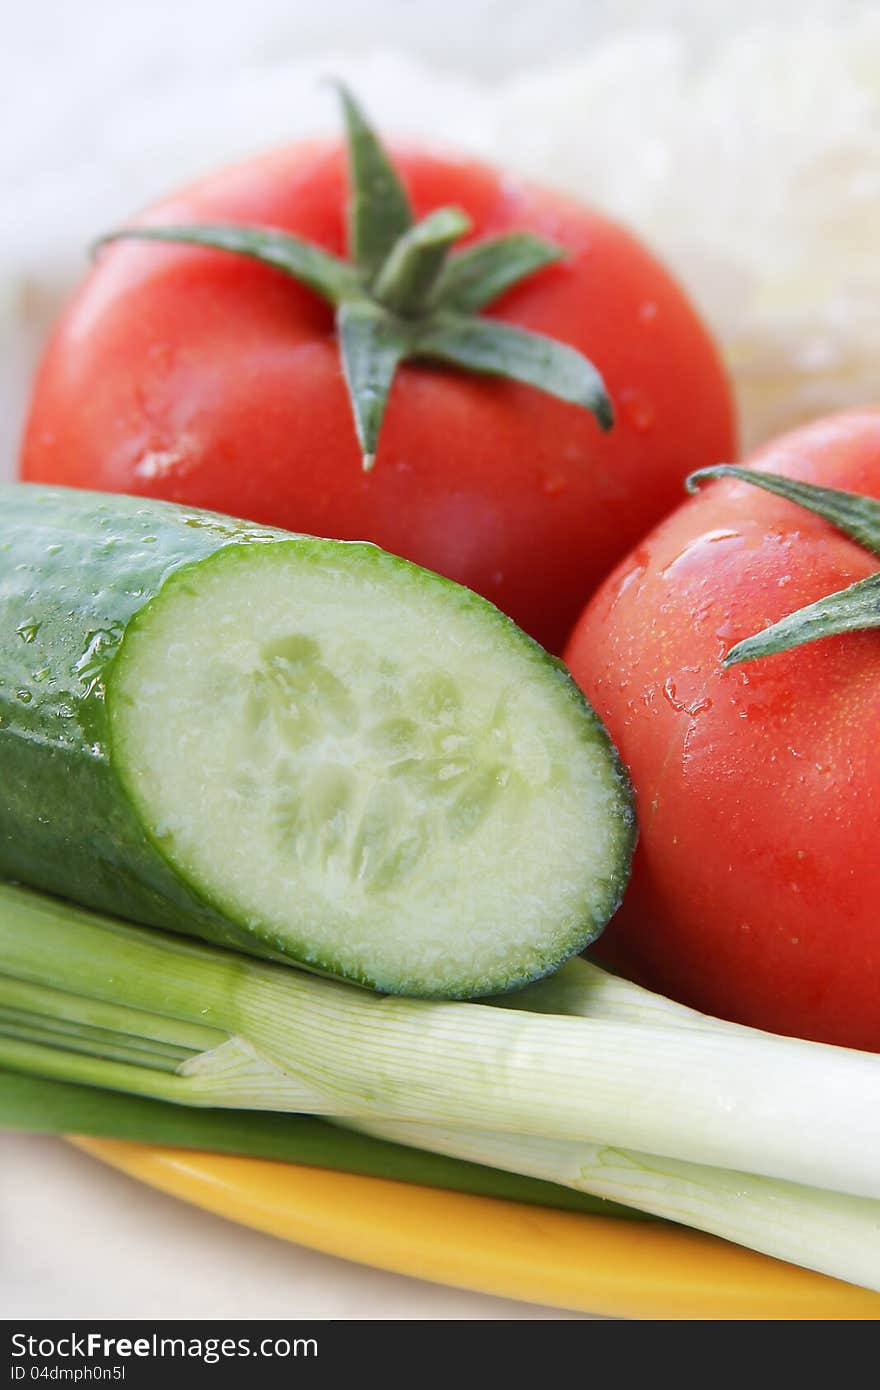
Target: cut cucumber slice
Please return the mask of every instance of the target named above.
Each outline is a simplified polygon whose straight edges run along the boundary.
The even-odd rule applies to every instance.
[[[41,870],[40,815],[33,810],[26,824],[7,813],[0,828],[6,832],[0,870],[37,885],[154,924],[275,955],[382,991],[465,998],[516,987],[538,977],[593,940],[621,898],[634,838],[629,786],[605,732],[564,669],[508,619],[471,592],[368,545],[289,536],[135,499],[52,493],[50,511],[66,510],[64,546],[76,512],[82,598],[47,553],[35,570],[30,544],[30,633],[18,633],[16,681],[23,678],[19,656],[40,645],[41,619],[69,605],[64,622],[28,658],[49,666],[53,688],[66,687],[79,715],[87,709],[99,736],[76,753],[101,764],[100,785],[65,783],[58,767],[53,796],[65,799],[64,860]],[[19,774],[28,768],[28,743],[36,782],[46,773],[45,746],[65,734],[64,719],[49,701],[36,722],[42,747],[33,749],[34,714],[3,682],[0,775],[5,747],[13,749]],[[0,553],[0,614],[10,626],[17,543]],[[46,497],[35,488],[14,490],[18,523],[29,505],[45,543]],[[87,543],[89,525],[109,515],[114,543],[107,550]],[[90,842],[77,835],[76,794],[87,790],[82,827],[99,822],[101,834]],[[103,649],[92,629],[96,594],[108,609]],[[83,891],[82,858],[96,854],[95,889]],[[167,558],[159,574],[146,546],[145,525]],[[79,689],[71,689],[71,650],[79,652]],[[82,654],[96,646],[86,682]]]

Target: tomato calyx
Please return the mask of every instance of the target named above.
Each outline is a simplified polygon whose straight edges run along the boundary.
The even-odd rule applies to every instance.
[[[789,650],[819,639],[848,632],[880,628],[880,576],[878,572],[799,610],[772,624],[762,631],[735,644],[724,656],[723,665],[728,666]],[[719,465],[694,472],[686,481],[687,490],[695,494],[702,483],[723,477],[729,477],[778,495],[822,517],[880,559],[880,502],[872,498],[836,489],[824,488],[784,476],[732,465]]]
[[[374,466],[381,427],[395,373],[403,361],[437,362],[474,373],[519,381],[591,412],[603,432],[613,427],[613,410],[602,376],[594,365],[577,350],[553,338],[479,315],[481,310],[526,277],[563,258],[558,245],[523,230],[485,239],[457,252],[453,244],[472,228],[466,214],[454,206],[437,209],[415,223],[407,193],[386,153],[350,92],[338,85],[345,121],[351,191],[348,208],[349,261],[277,228],[216,224],[128,227],[102,237],[97,247],[117,240],[136,239],[196,245],[250,257],[299,281],[334,306],[342,362],[365,472]]]

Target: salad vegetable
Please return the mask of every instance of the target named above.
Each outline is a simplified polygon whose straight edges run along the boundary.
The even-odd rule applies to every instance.
[[[302,143],[221,172],[164,201],[99,252],[96,266],[54,331],[36,382],[21,457],[24,479],[163,497],[310,533],[371,541],[483,593],[552,650],[559,650],[591,589],[630,545],[674,503],[687,472],[732,457],[735,444],[731,395],[713,343],[678,285],[628,233],[559,193],[518,183],[491,167],[412,149],[386,155],[353,100],[344,94],[348,150],[335,143]]]
[[[604,1011],[591,1012],[605,979],[595,968],[572,961],[564,983],[573,1014],[530,1012],[528,999],[558,1007],[553,983],[507,998],[506,1007],[379,998],[345,984],[95,916],[22,888],[0,887],[0,936],[5,1012],[0,1018],[0,1066],[15,1071],[194,1105],[322,1113],[368,1135],[540,1178],[614,1199],[874,1288],[880,1287],[880,1195],[876,1159],[880,1139],[880,1062],[873,1056],[765,1035],[700,1017],[617,980],[609,983]],[[157,1041],[188,1053],[172,1069],[146,1054]],[[134,1049],[124,1061],[113,1055],[118,1046]]]
[[[643,1212],[554,1183],[532,1179],[494,1167],[448,1158],[442,1154],[374,1138],[309,1115],[190,1107],[0,1069],[0,1128],[30,1132],[106,1138],[223,1153],[312,1166],[536,1205],[632,1220],[648,1219]],[[0,1010],[0,1029],[9,1025],[8,1015]]]
[[[877,634],[880,471],[880,409],[865,409],[816,422],[757,451],[746,468],[724,468],[694,480],[700,491],[645,540],[609,579],[586,610],[566,652],[572,671],[609,727],[636,785],[641,835],[630,890],[601,945],[602,957],[653,986],[695,1006],[759,1028],[880,1051],[880,940],[874,908],[877,867],[876,823],[880,796],[880,638]]]
[[[461,997],[514,987],[551,970],[595,936],[620,899],[634,839],[629,788],[606,734],[564,669],[486,600],[372,546],[299,537],[156,501],[12,485],[0,491],[0,638],[4,648],[0,705],[0,874],[133,919],[274,955],[390,992]]]

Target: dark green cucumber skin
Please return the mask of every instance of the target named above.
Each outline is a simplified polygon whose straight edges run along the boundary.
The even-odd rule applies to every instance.
[[[109,742],[105,689],[128,625],[176,572],[228,547],[291,539],[290,534],[147,499],[12,483],[0,490],[0,876],[142,923],[191,933],[218,944],[261,950],[251,935],[234,927],[187,886],[149,840],[114,767]]]

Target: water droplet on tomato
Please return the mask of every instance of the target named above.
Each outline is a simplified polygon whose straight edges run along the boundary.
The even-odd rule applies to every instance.
[[[621,578],[617,588],[614,601],[621,597],[631,585],[639,580],[646,573],[648,566],[648,553],[643,547],[632,553],[632,565]]]
[[[549,474],[543,474],[540,483],[540,489],[546,495],[551,496],[555,496],[559,495],[565,491],[567,487],[567,479],[563,474],[556,472]]]
[[[703,689],[688,691],[687,686],[687,681],[677,680],[670,677],[666,681],[663,688],[663,692],[667,701],[676,712],[685,714],[694,717],[712,707],[712,699]]]
[[[706,554],[707,548],[723,542],[738,541],[742,539],[738,531],[726,528],[718,528],[702,534],[693,541],[660,571],[663,577],[680,574],[685,567],[699,568],[710,564]]]
[[[643,433],[651,429],[655,422],[656,412],[653,402],[641,391],[635,388],[626,388],[618,395],[621,413],[626,421],[638,432]]]

